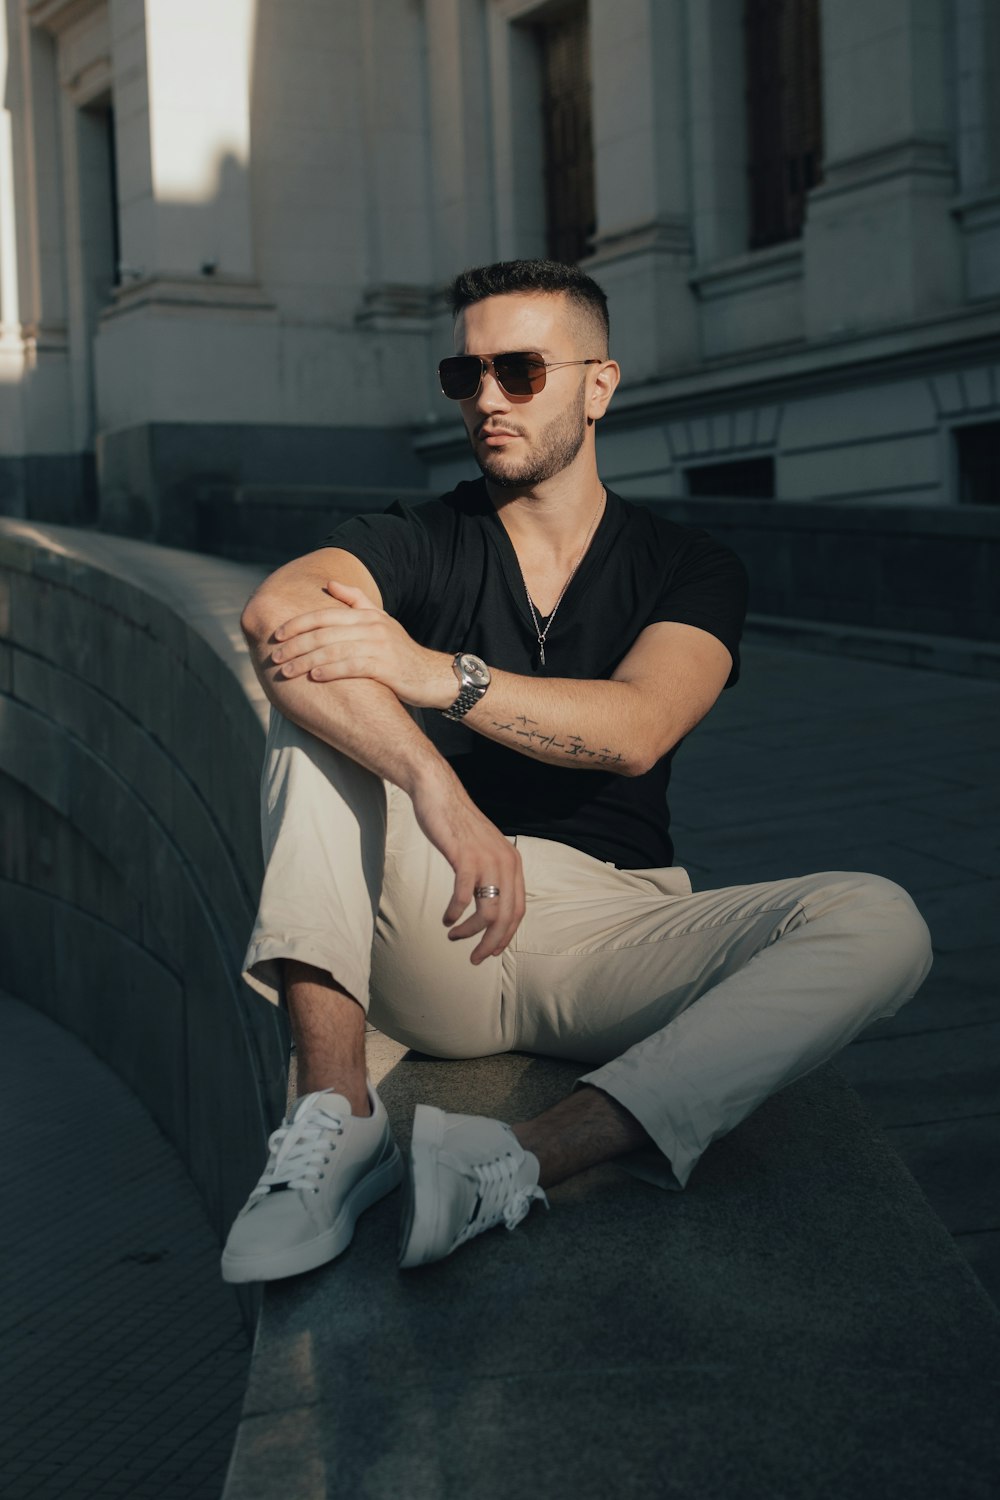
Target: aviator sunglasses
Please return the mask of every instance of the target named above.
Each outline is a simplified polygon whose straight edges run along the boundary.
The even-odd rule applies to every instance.
[[[491,371],[497,383],[507,395],[525,397],[539,393],[545,387],[547,371],[572,365],[586,365],[603,362],[597,358],[546,363],[540,354],[533,352],[510,352],[495,355],[492,359],[469,355],[452,356],[442,360],[438,367],[441,390],[451,400],[465,400],[478,396],[486,372]]]

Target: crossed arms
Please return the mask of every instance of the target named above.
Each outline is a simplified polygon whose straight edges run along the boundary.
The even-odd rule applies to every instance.
[[[500,953],[513,936],[525,908],[518,852],[471,801],[452,769],[411,718],[406,706],[435,710],[449,707],[458,692],[449,654],[420,646],[383,608],[380,593],[368,569],[347,551],[329,547],[292,562],[268,578],[246,606],[242,622],[256,670],[269,700],[286,717],[408,793],[421,829],[454,869],[456,887],[443,919],[453,940],[482,935],[470,958],[473,964]],[[494,670],[489,691],[462,721],[476,732],[530,757],[561,766],[638,775],[651,767],[706,715],[727,681],[732,661],[726,648],[708,631],[664,621],[645,628],[609,680],[537,679]],[[461,921],[478,885],[499,885],[501,897],[476,902],[474,913]]]

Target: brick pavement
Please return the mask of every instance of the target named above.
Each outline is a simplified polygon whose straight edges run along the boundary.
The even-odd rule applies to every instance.
[[[995,1062],[1000,1042],[1000,785],[996,774],[1000,747],[1000,683],[924,670],[814,654],[755,642],[750,635],[740,685],[728,692],[678,755],[671,794],[678,862],[688,865],[696,888],[830,869],[863,869],[895,879],[912,893],[930,926],[936,965],[920,994],[895,1017],[871,1028],[838,1058],[838,1066],[859,1091],[994,1299],[1000,1301],[1000,1200],[991,1188],[1000,1154],[1000,1099]]]
[[[112,1072],[70,1034],[27,1005],[0,995],[0,1117],[5,1145],[0,1167],[4,1215],[0,1315],[4,1352],[0,1389],[0,1493],[8,1500],[84,1500],[216,1500],[221,1492],[245,1385],[250,1351],[235,1299],[218,1276],[218,1247],[182,1163],[137,1101]]]

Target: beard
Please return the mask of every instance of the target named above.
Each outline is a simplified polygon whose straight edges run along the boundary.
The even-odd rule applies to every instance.
[[[530,488],[545,482],[561,472],[573,462],[582,447],[586,431],[586,421],[582,396],[584,387],[581,382],[580,399],[554,418],[539,434],[532,450],[519,461],[506,458],[503,453],[488,450],[481,452],[473,445],[474,455],[484,477],[492,484],[501,488]]]

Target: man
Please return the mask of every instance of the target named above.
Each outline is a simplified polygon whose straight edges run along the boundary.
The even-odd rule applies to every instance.
[[[427,1053],[456,1059],[514,1049],[570,1058],[586,1066],[574,1092],[550,1111],[517,1125],[417,1107],[400,1255],[405,1269],[440,1258],[496,1223],[514,1227],[549,1185],[616,1156],[665,1186],[684,1186],[701,1152],[776,1089],[813,1068],[914,993],[930,967],[927,930],[906,893],[876,876],[829,874],[693,894],[684,870],[674,867],[665,794],[673,751],[735,677],[746,581],[727,549],[617,498],[599,479],[594,435],[620,378],[609,352],[606,298],[593,281],[572,267],[528,260],[467,271],[453,286],[456,353],[439,366],[443,393],[458,402],[482,477],[429,504],[345,523],[320,550],[277,571],[247,605],[243,627],[273,709],[264,778],[265,882],[246,961],[248,979],[273,1000],[284,998],[297,1048],[299,1097],[271,1141],[266,1169],[228,1237],[222,1272],[232,1282],[290,1276],[336,1257],[350,1241],[358,1214],[402,1180],[402,1162],[364,1063],[365,1012],[387,1035]]]

